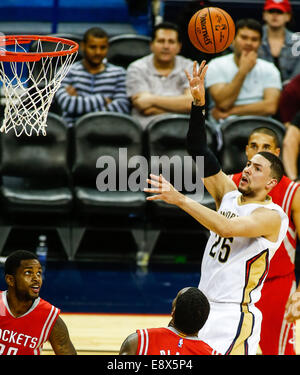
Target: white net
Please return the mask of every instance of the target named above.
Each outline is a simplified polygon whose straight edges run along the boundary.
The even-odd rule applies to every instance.
[[[0,80],[2,83],[2,95],[5,100],[4,118],[0,127],[0,131],[6,133],[13,129],[17,137],[24,133],[30,137],[33,133],[46,135],[47,119],[48,113],[55,94],[64,78],[68,72],[70,66],[76,58],[77,52],[71,54],[52,56],[43,56],[37,61],[14,61],[6,62],[0,61]],[[35,53],[56,52],[74,49],[74,46],[60,42],[45,41],[38,39],[31,44],[30,52],[27,51],[22,44],[15,40],[11,51],[15,52]],[[6,47],[0,46],[0,55],[4,55],[7,51]]]

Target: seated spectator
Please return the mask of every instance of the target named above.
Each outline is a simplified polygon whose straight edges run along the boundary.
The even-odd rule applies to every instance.
[[[279,111],[280,119],[284,124],[288,125],[293,119],[296,115],[300,108],[300,74],[296,75],[287,85],[285,85],[281,93],[279,103]]]
[[[290,124],[288,124],[287,128],[283,142],[283,162],[287,176],[292,180],[300,182],[300,175],[298,170],[300,150],[300,110],[294,118]]]
[[[281,73],[281,78],[284,85],[290,81],[290,79],[300,73],[300,59],[298,54],[293,53],[293,46],[296,42],[293,38],[293,33],[286,28],[286,26],[291,19],[291,6],[289,0],[275,1],[277,0],[266,0],[263,13],[263,19],[265,22],[263,29],[262,43],[258,51],[258,56],[263,59],[274,63]]]
[[[262,31],[262,27],[258,21],[250,19],[242,19],[237,22],[236,27],[236,33],[233,45],[234,52],[223,56],[212,59],[209,63],[206,78],[206,85],[209,89],[210,98],[210,107],[209,120],[214,123],[218,124],[223,120],[231,116],[255,115],[266,116],[272,116],[276,114],[282,85],[279,72],[274,64],[258,58],[257,53],[259,47],[261,43]]]
[[[179,291],[172,304],[171,320],[168,327],[144,329],[140,329],[128,336],[122,344],[119,354],[124,355],[214,355],[219,354],[207,344],[198,338],[198,332],[204,325],[207,320],[210,310],[210,305],[206,296],[196,287],[186,287]]]
[[[132,111],[132,115],[145,127],[156,115],[168,113],[189,113],[192,101],[192,97],[190,93],[189,84],[183,69],[192,70],[193,62],[189,59],[178,55],[181,49],[181,40],[177,25],[168,22],[164,22],[155,26],[153,32],[150,46],[152,53],[149,55],[137,60],[130,64],[127,70],[127,94],[131,98],[133,107]]]
[[[83,60],[77,62],[72,65],[69,71],[56,95],[57,101],[62,110],[62,115],[68,125],[72,126],[78,118],[85,114],[98,111],[104,111],[126,113],[130,113],[130,102],[126,94],[126,87],[125,83],[126,77],[126,71],[124,68],[105,62],[105,58],[107,54],[109,46],[108,41],[108,35],[100,28],[95,27],[86,31],[84,35],[82,45]]]

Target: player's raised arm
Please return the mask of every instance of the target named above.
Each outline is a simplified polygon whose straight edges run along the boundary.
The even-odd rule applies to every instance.
[[[280,225],[280,218],[277,212],[263,208],[258,209],[250,215],[233,218],[228,218],[216,211],[202,205],[190,198],[182,194],[173,187],[162,175],[158,176],[151,174],[147,181],[151,186],[151,188],[145,188],[144,191],[155,195],[147,197],[147,200],[162,200],[169,204],[173,204],[180,208],[191,216],[208,229],[223,238],[236,237],[258,237],[262,236],[272,241],[276,241]]]
[[[204,156],[204,172],[203,181],[206,188],[215,200],[218,208],[223,196],[228,192],[236,189],[236,187],[232,180],[221,170],[221,167],[216,157],[207,145],[204,110],[205,110],[205,75],[208,67],[203,60],[199,67],[198,66],[197,62],[194,62],[192,77],[187,71],[185,72],[189,81],[191,93],[193,97],[193,102],[190,115],[189,128],[187,136],[187,150],[194,159],[198,156]]]

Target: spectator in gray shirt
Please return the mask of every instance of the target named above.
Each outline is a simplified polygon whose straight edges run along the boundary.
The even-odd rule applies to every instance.
[[[158,115],[169,113],[189,113],[191,108],[192,98],[189,87],[189,83],[183,70],[185,69],[192,73],[193,61],[179,55],[181,48],[181,41],[177,25],[168,22],[164,22],[154,27],[152,38],[150,46],[152,53],[131,63],[127,70],[127,94],[131,99],[133,107],[132,114],[144,127],[154,118]]]
[[[258,53],[259,57],[270,62],[273,62],[280,72],[283,85],[287,83],[300,72],[300,58],[296,43],[297,34],[294,34],[285,27],[291,19],[291,14],[292,10],[289,0],[266,0],[264,5],[263,18],[265,22],[263,29],[262,43]]]

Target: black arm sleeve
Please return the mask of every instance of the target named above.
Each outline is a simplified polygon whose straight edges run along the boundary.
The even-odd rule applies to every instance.
[[[216,174],[222,169],[215,155],[209,148],[207,144],[206,128],[205,123],[205,118],[203,112],[205,106],[196,106],[192,104],[191,112],[190,116],[189,125],[186,142],[187,146],[187,150],[194,160],[196,160],[196,156],[204,156],[204,177],[208,177]]]

